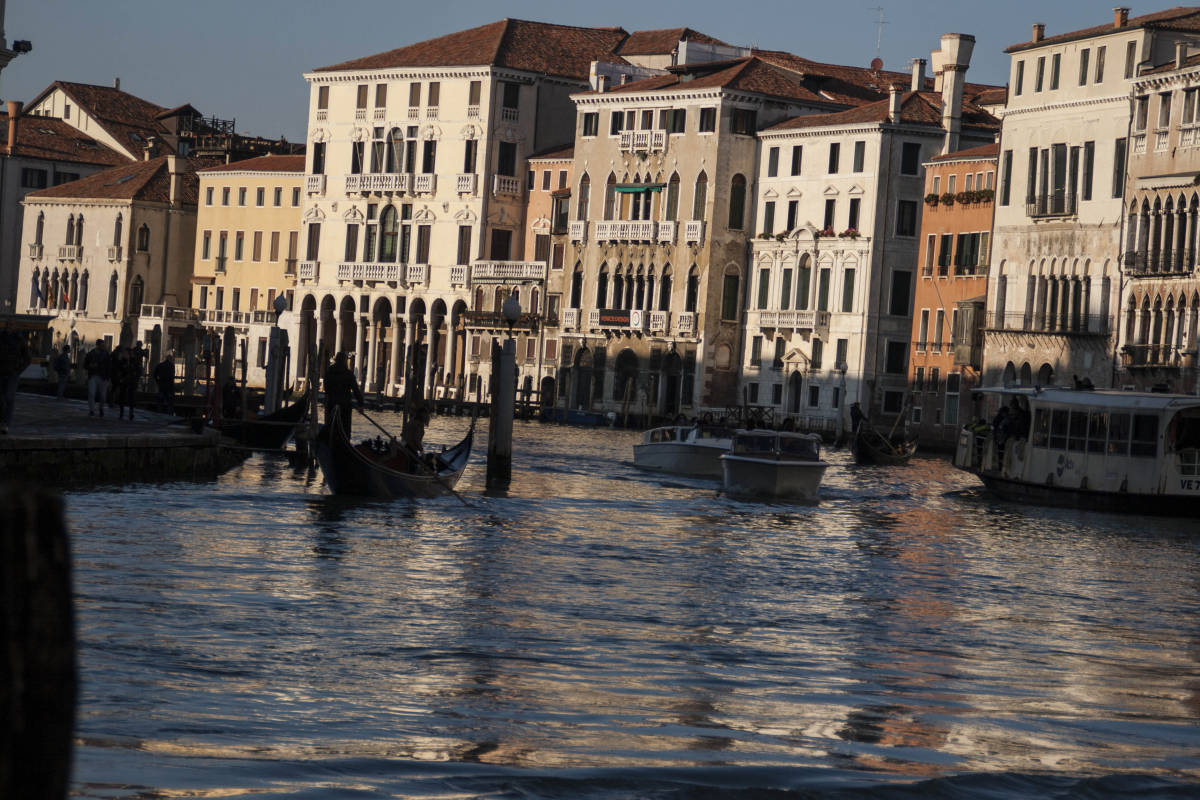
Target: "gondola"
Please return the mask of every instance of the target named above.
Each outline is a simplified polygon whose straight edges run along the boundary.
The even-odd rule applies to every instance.
[[[303,420],[308,409],[309,396],[306,392],[300,399],[290,405],[282,407],[271,414],[249,419],[223,418],[218,420],[215,426],[221,431],[222,435],[234,440],[241,447],[252,450],[282,450],[293,434],[297,425]]]
[[[917,449],[917,442],[916,438],[890,439],[885,437],[868,424],[862,423],[852,438],[852,447],[856,463],[862,465],[902,465],[907,463]]]
[[[316,440],[316,455],[328,485],[334,494],[390,498],[423,498],[451,494],[462,474],[470,456],[474,432],[474,419],[465,437],[457,445],[439,452],[415,453],[396,440],[368,439],[358,444],[352,444],[340,423],[339,410],[335,408],[331,417],[319,430]]]

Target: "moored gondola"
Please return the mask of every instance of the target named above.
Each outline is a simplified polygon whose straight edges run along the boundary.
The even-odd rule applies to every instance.
[[[215,425],[223,435],[235,441],[239,446],[251,450],[282,450],[292,436],[297,426],[305,417],[308,407],[309,396],[306,392],[298,400],[267,415],[247,419],[229,418],[218,419]]]
[[[913,438],[887,438],[872,427],[864,422],[855,433],[851,443],[856,463],[860,465],[902,465],[908,462],[917,449],[917,440]]]
[[[457,444],[440,452],[415,452],[394,438],[387,442],[380,438],[368,439],[358,444],[352,443],[340,423],[339,410],[335,408],[332,416],[319,431],[316,440],[316,454],[327,484],[334,494],[388,498],[420,498],[454,494],[454,488],[461,476],[469,459],[474,436],[474,419],[465,437]]]

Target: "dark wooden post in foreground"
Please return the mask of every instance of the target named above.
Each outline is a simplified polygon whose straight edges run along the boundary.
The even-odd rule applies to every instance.
[[[73,616],[70,583],[70,558],[61,498],[52,493],[5,483],[0,490],[0,598],[0,746],[0,798],[65,798],[68,785],[77,684],[75,670]]]
[[[512,439],[515,393],[515,342],[510,336],[504,343],[503,348],[492,340],[492,365],[490,419],[488,442],[486,480],[486,489],[507,489],[511,481]]]

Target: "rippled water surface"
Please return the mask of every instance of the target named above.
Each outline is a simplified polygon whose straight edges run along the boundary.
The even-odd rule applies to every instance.
[[[461,496],[414,504],[335,500],[316,474],[258,455],[214,483],[155,485],[69,494],[83,679],[74,785],[79,797],[408,798],[946,796],[1194,796],[1200,786],[1200,523],[1027,508],[991,500],[973,479],[930,457],[898,469],[854,467],[845,452],[832,451],[819,506],[750,504],[721,497],[714,482],[643,474],[630,464],[635,433],[517,424],[513,488],[506,497],[484,497],[484,436],[460,486]],[[463,419],[439,418],[427,438],[452,443],[466,429]]]

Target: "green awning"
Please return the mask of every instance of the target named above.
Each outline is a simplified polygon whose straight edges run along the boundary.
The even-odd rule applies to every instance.
[[[659,192],[664,188],[664,184],[625,184],[625,185],[615,185],[615,191],[619,193],[638,193],[646,191]]]

